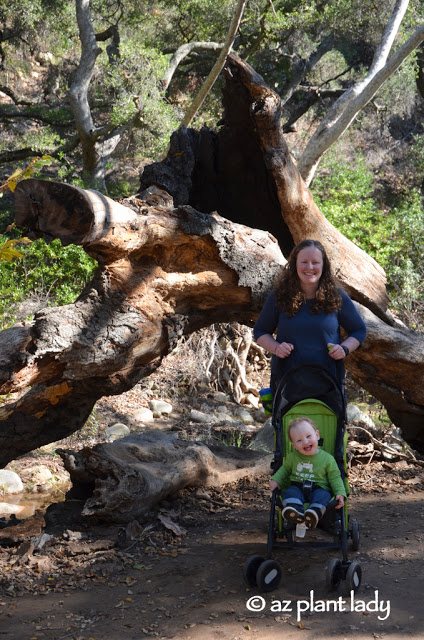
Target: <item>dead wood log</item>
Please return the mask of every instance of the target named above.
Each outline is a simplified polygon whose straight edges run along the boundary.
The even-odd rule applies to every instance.
[[[101,444],[75,452],[58,450],[70,475],[72,484],[84,492],[84,485],[91,494],[85,501],[82,515],[101,521],[124,523],[143,520],[157,503],[187,486],[221,486],[246,477],[255,477],[269,472],[271,456],[249,450],[232,447],[207,446],[203,443],[179,440],[176,434],[166,433],[159,431],[151,431],[140,435],[132,435],[111,443]]]
[[[219,321],[253,322],[271,285],[273,274],[285,262],[276,242],[268,233],[246,228],[214,215],[201,214],[187,205],[176,208],[152,207],[145,201],[134,198],[115,207],[115,202],[94,192],[86,192],[68,186],[29,179],[17,187],[16,194],[17,218],[22,226],[32,225],[32,234],[51,237],[57,234],[65,243],[70,239],[81,242],[86,251],[98,259],[99,267],[95,277],[74,305],[40,311],[32,324],[0,332],[0,393],[33,388],[13,404],[0,407],[1,465],[41,445],[68,436],[83,425],[96,401],[102,396],[122,393],[159,365],[161,357],[174,346],[179,336]],[[421,450],[423,441],[420,426],[424,410],[424,387],[419,383],[423,379],[424,340],[414,332],[386,323],[364,307],[358,307],[368,326],[368,338],[362,348],[349,357],[347,364],[358,382],[382,401],[410,444]]]
[[[401,325],[390,326],[363,306],[356,304],[358,310],[367,326],[367,338],[362,347],[348,358],[346,362],[356,382],[368,391],[386,407],[390,418],[402,431],[402,436],[411,446],[419,451],[424,453],[424,431],[423,427],[424,413],[424,337]]]
[[[163,206],[153,207],[144,201],[134,198],[123,205],[92,191],[86,192],[67,185],[28,179],[18,185],[15,194],[17,224],[29,228],[31,236],[57,237],[65,244],[71,242],[80,244],[100,262],[95,276],[75,304],[57,308],[47,308],[36,314],[35,321],[0,333],[0,393],[22,391],[31,386],[31,390],[13,403],[0,408],[0,466],[41,445],[65,437],[83,426],[97,400],[104,395],[116,395],[128,389],[159,365],[162,356],[172,350],[180,336],[212,323],[238,321],[251,324],[265,297],[272,275],[285,262],[277,243],[268,233],[232,223],[218,216],[200,213],[188,206],[175,209]],[[157,194],[145,196],[163,204],[170,204],[169,195]]]

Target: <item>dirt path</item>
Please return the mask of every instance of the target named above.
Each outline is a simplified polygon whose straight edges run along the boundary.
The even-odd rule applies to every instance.
[[[339,557],[337,551],[300,549],[293,551],[276,550],[274,556],[283,566],[283,581],[275,592],[262,594],[243,585],[242,566],[250,555],[264,552],[268,519],[269,498],[264,477],[254,486],[242,482],[221,492],[184,491],[174,502],[161,505],[167,516],[187,531],[178,537],[156,518],[136,532],[116,528],[104,529],[87,528],[74,517],[69,527],[60,514],[49,527],[54,536],[39,550],[2,549],[0,556],[0,638],[7,640],[114,640],[150,637],[184,640],[212,639],[245,640],[255,637],[264,640],[285,640],[341,637],[347,640],[358,638],[422,638],[424,633],[422,598],[424,582],[424,499],[423,470],[400,464],[375,463],[355,474],[357,486],[351,500],[350,514],[360,522],[361,543],[359,551],[350,555],[362,564],[363,582],[354,600],[355,611],[351,611],[351,598],[342,591],[330,594],[326,591],[324,576],[329,557]],[[263,607],[262,611],[249,611],[249,607]]]

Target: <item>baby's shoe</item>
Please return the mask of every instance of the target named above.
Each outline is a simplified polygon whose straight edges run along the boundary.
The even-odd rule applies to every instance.
[[[305,522],[306,526],[310,529],[315,528],[323,514],[323,509],[316,507],[311,507],[306,510],[304,518],[305,518]]]
[[[282,515],[284,519],[291,523],[295,524],[299,524],[303,522],[305,517],[302,507],[299,505],[294,506],[292,505],[288,505],[283,508]]]

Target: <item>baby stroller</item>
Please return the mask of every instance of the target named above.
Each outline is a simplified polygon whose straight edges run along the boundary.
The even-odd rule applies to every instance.
[[[349,488],[346,472],[346,445],[347,441],[345,397],[342,388],[334,376],[324,367],[318,364],[303,364],[292,368],[281,380],[276,390],[272,403],[272,421],[274,429],[275,447],[274,457],[271,467],[274,474],[282,464],[285,457],[293,448],[287,434],[288,426],[295,417],[306,416],[313,420],[320,432],[319,446],[335,457],[348,495]],[[341,550],[342,559],[331,558],[326,571],[326,583],[329,590],[336,590],[342,581],[346,582],[347,590],[356,592],[360,586],[362,573],[360,562],[348,560],[348,539],[351,539],[351,547],[355,552],[359,547],[359,526],[357,520],[351,520],[348,514],[348,499],[342,508],[335,510],[336,501],[332,499],[317,527],[334,538],[330,541],[308,540],[299,540],[300,536],[305,536],[305,528],[296,530],[297,525],[285,521],[282,515],[282,505],[280,492],[277,488],[272,495],[266,557],[258,555],[251,556],[245,563],[243,571],[245,581],[251,587],[256,586],[262,591],[271,591],[280,584],[282,573],[279,563],[272,558],[272,551],[274,547],[297,548],[301,546],[311,546],[329,549],[333,548]]]

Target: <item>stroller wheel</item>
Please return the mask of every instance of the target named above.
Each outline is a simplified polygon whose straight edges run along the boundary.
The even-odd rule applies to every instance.
[[[296,529],[292,528],[287,530],[286,533],[287,542],[290,544],[294,544],[296,540],[295,533]]]
[[[254,555],[247,559],[244,565],[243,570],[243,576],[245,581],[248,586],[252,587],[256,586],[256,574],[259,567],[264,561],[263,557],[259,555]]]
[[[326,584],[329,591],[333,591],[337,589],[342,579],[343,575],[342,563],[341,560],[332,558],[329,563],[326,572]]]
[[[350,565],[347,571],[346,576],[346,585],[348,592],[352,591],[356,592],[358,590],[361,583],[362,575],[362,570],[360,565],[358,561],[353,561]]]
[[[352,528],[351,532],[352,540],[352,549],[353,551],[357,551],[359,549],[360,541],[359,525],[357,521],[358,520],[352,520]]]
[[[275,561],[270,559],[264,561],[259,567],[257,571],[256,578],[256,583],[260,590],[267,592],[277,588],[281,580],[282,573],[280,565]]]

